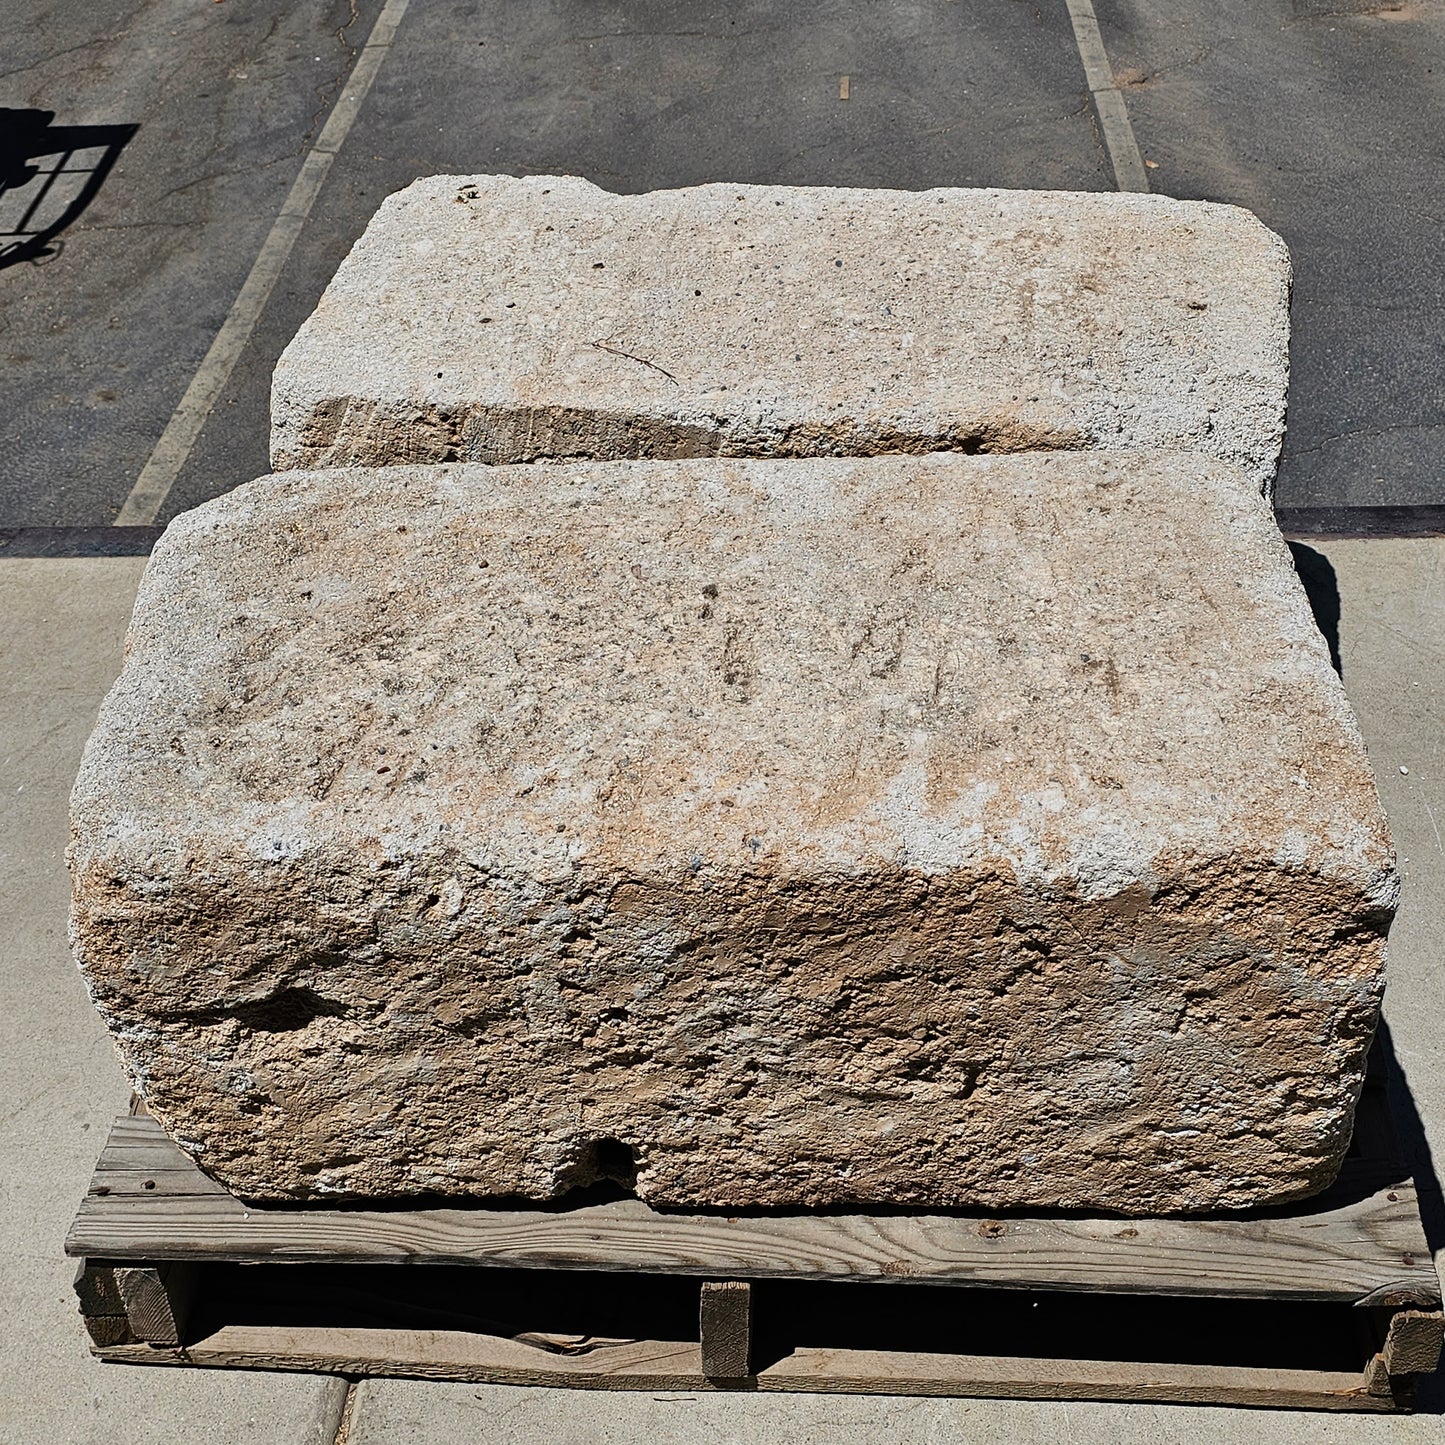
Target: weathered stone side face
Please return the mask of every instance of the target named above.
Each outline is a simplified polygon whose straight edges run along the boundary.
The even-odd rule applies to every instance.
[[[430,177],[387,199],[278,365],[273,382],[272,460],[275,467],[594,459],[1160,448],[1195,449],[1238,465],[1267,493],[1283,436],[1287,375],[1289,260],[1282,242],[1245,210],[1150,196],[951,189],[921,192],[712,185],[632,196],[613,196],[575,177]]]
[[[74,945],[91,990],[149,1107],[208,1170],[243,1196],[517,1194],[541,1198],[633,1166],[642,1198],[668,1205],[906,1204],[1200,1210],[1291,1199],[1327,1184],[1343,1154],[1378,1005],[1397,876],[1360,737],[1267,507],[1229,468],[1194,457],[1051,456],[405,468],[274,475],[177,519],[156,549],[137,604],[126,665],[89,744],[73,799]]]

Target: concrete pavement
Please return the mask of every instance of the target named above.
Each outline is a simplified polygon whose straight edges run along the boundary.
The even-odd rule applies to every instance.
[[[205,1440],[217,1445],[332,1445],[344,1393],[344,1382],[325,1377],[100,1368],[89,1356],[71,1285],[75,1265],[62,1256],[63,1239],[110,1123],[126,1106],[129,1093],[103,1026],[88,1002],[65,939],[68,886],[63,857],[69,789],[100,699],[118,669],[123,634],[144,557],[91,560],[0,559],[0,615],[7,619],[0,643],[0,943],[0,1098],[0,1277],[6,1305],[0,1368],[0,1440],[9,1445],[164,1445]]]
[[[332,1445],[345,1389],[336,1378],[128,1368],[98,1365],[88,1355],[60,1245],[108,1123],[125,1104],[125,1084],[65,947],[64,847],[67,791],[99,700],[118,667],[122,635],[142,558],[0,560],[0,605],[9,623],[0,642],[3,832],[0,903],[5,919],[0,1078],[9,1101],[0,1134],[7,1170],[0,1185],[0,1241],[8,1274],[7,1361],[0,1375],[0,1440],[17,1445],[194,1441]],[[1439,1414],[1374,1418],[1170,1407],[812,1396],[655,1396],[370,1380],[357,1388],[350,1427],[350,1445],[511,1441],[596,1445],[657,1439],[768,1442],[999,1440],[1149,1441],[1410,1442],[1440,1439]],[[1392,938],[1387,1013],[1408,1092],[1405,1133],[1422,1183],[1445,1153],[1445,790],[1445,541],[1315,543],[1334,568],[1341,598],[1340,640],[1345,680],[1365,730],[1407,877],[1404,901]],[[1444,1239],[1438,1183],[1426,1200],[1436,1251]],[[1434,1383],[1421,1396],[1425,1411],[1440,1411],[1445,1393]],[[1424,1126],[1411,1134],[1412,1109]]]
[[[359,1388],[347,1445],[539,1445],[633,1445],[645,1441],[674,1445],[963,1445],[1018,1445],[1022,1442],[1067,1442],[1072,1445],[1382,1445],[1439,1441],[1441,1425],[1438,1417],[1367,1417],[1189,1407],[852,1396],[578,1394],[520,1387],[441,1385],[432,1382],[366,1381]]]

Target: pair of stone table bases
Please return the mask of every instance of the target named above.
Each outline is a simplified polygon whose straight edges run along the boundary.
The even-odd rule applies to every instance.
[[[610,1174],[655,1206],[1083,1208],[1149,1215],[1249,1207],[1319,1192],[1340,1168],[1376,1022],[1398,875],[1359,733],[1268,505],[1286,406],[1289,265],[1280,240],[1239,209],[1146,197],[952,190],[914,193],[720,186],[619,198],[572,178],[423,180],[386,202],[276,370],[271,474],[171,523],[141,584],[124,671],[103,708],[73,798],[73,945],[145,1107],[206,1172],[244,1198],[557,1195]]]

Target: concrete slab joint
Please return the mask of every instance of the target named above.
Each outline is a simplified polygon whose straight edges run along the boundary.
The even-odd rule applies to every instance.
[[[576,177],[438,176],[419,181],[386,201],[275,368],[270,455],[275,468],[465,461],[496,463],[604,459],[1158,448],[1192,450],[1236,464],[1267,493],[1284,433],[1290,264],[1282,241],[1240,208],[1138,195],[943,189],[921,192],[718,185],[614,196]]]
[[[74,944],[93,994],[149,1107],[204,1167],[243,1196],[556,1194],[609,1175],[668,1205],[908,1204],[1199,1210],[1290,1200],[1327,1184],[1343,1156],[1378,1004],[1397,874],[1362,742],[1255,476],[1196,452],[582,462],[567,467],[439,465],[279,473],[181,517],[159,543],[137,602],[127,662],[88,747],[73,799]]]

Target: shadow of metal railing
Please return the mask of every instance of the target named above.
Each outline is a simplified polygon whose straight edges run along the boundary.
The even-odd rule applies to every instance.
[[[0,108],[0,268],[59,254],[57,239],[86,210],[100,189],[125,146],[139,129],[135,124],[54,126],[54,111]]]

